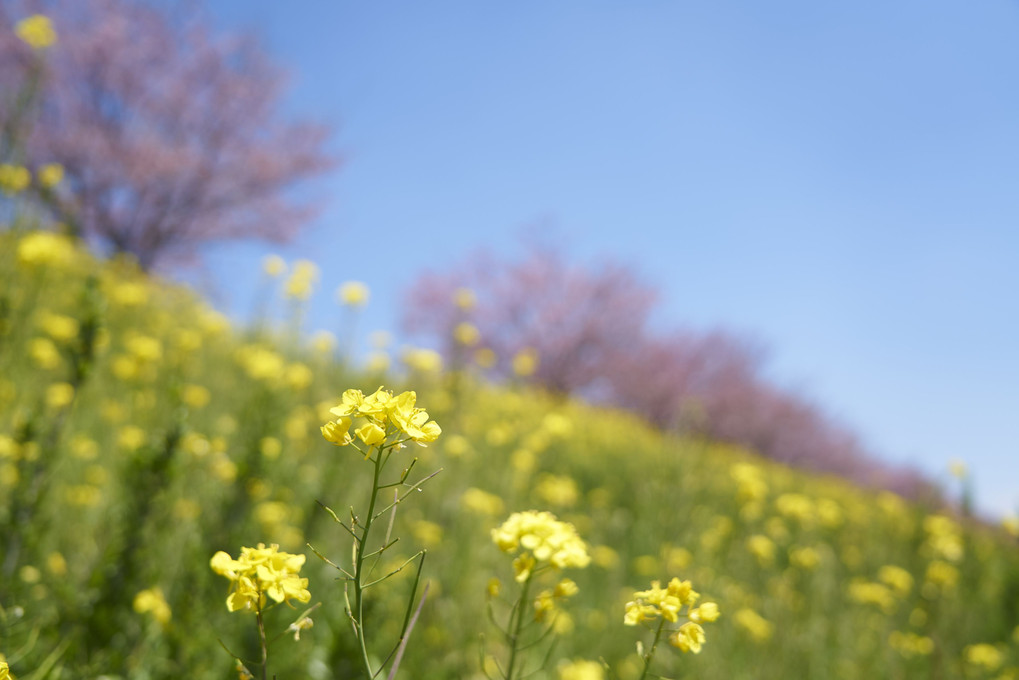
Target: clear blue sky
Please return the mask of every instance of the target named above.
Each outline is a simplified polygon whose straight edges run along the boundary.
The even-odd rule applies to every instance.
[[[402,291],[423,267],[447,267],[481,246],[512,250],[524,225],[548,223],[568,256],[587,260],[609,255],[631,264],[662,291],[659,325],[723,326],[754,333],[773,348],[772,376],[802,390],[858,431],[869,446],[891,460],[912,462],[940,477],[953,457],[971,464],[982,510],[1002,514],[1019,505],[1019,1],[857,0],[853,2],[693,0],[356,1],[209,0],[219,28],[253,30],[294,76],[286,107],[292,115],[333,123],[344,166],[313,189],[325,204],[321,220],[282,255],[313,258],[326,269],[311,326],[334,326],[333,290],[345,279],[364,280],[374,292],[364,329],[395,328]],[[210,252],[210,271],[227,308],[242,315],[267,247],[251,244]]]

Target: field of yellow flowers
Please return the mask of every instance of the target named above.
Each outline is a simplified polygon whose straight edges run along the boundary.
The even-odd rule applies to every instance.
[[[350,366],[325,335],[310,342],[287,330],[236,328],[192,293],[142,274],[128,262],[99,262],[56,233],[12,230],[0,234],[0,678],[354,678],[367,676],[411,678],[754,678],[1019,678],[1019,546],[1008,531],[835,480],[803,474],[718,443],[664,436],[631,416],[546,396],[517,385],[487,386],[468,371],[441,372],[425,352],[404,371]],[[306,264],[285,281],[295,318],[314,278]]]

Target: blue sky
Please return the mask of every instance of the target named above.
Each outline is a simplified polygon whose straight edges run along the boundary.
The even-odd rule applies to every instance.
[[[336,124],[333,146],[345,159],[341,168],[309,190],[322,199],[323,215],[283,256],[314,258],[325,270],[310,326],[336,325],[332,292],[344,279],[364,280],[374,295],[362,329],[395,329],[403,291],[422,269],[450,267],[481,246],[513,252],[523,227],[542,224],[570,258],[592,261],[608,256],[630,264],[662,292],[657,324],[725,327],[754,334],[772,347],[771,376],[815,398],[889,460],[914,463],[940,477],[951,458],[965,459],[973,470],[980,508],[1001,515],[1019,503],[1019,1],[859,0],[853,3],[644,0],[361,2],[346,1],[208,0],[219,28],[253,30],[294,77],[285,107],[290,115]],[[249,244],[213,249],[208,256],[215,294],[236,316],[245,313],[267,245]]]

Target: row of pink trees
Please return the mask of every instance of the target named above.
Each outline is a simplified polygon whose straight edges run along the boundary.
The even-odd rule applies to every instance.
[[[540,361],[531,380],[551,391],[572,394],[630,409],[661,427],[738,443],[774,460],[913,495],[930,492],[929,484],[915,471],[879,464],[851,432],[805,398],[775,385],[764,378],[765,352],[752,340],[722,331],[703,332],[687,329],[664,334],[653,331],[648,322],[656,294],[628,268],[613,263],[591,268],[570,264],[556,252],[533,248],[520,261],[509,261],[481,253],[441,273],[424,273],[409,290],[404,321],[408,331],[440,339],[449,355],[464,351],[457,343],[454,327],[468,318],[480,331],[481,345],[506,358],[526,349],[535,349]],[[471,289],[477,297],[477,306],[468,313],[455,303],[457,289]],[[497,376],[510,377],[512,364],[504,360],[492,369]]]
[[[133,253],[144,267],[191,256],[205,242],[244,237],[286,240],[309,218],[309,205],[292,195],[293,184],[328,170],[335,162],[326,149],[325,127],[284,121],[277,111],[285,78],[255,42],[245,37],[215,34],[195,10],[173,16],[146,3],[127,0],[0,0],[0,119],[5,141],[0,162],[20,164],[32,170],[50,162],[64,166],[65,182],[43,202],[67,228],[108,251]],[[11,27],[19,20],[39,12],[51,18],[59,39],[47,50],[33,50],[16,38]]]

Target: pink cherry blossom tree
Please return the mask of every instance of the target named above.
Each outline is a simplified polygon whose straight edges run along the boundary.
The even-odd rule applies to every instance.
[[[324,126],[287,122],[278,111],[285,77],[250,37],[214,33],[199,12],[173,17],[149,4],[124,0],[2,0],[0,8],[0,76],[0,127],[8,128],[27,79],[40,76],[31,125],[25,128],[24,163],[31,168],[56,161],[65,168],[65,180],[49,204],[68,228],[108,251],[132,253],[144,267],[193,255],[205,242],[253,237],[282,241],[292,237],[312,213],[310,204],[295,197],[292,187],[333,167],[336,162],[326,150],[327,132]],[[9,29],[17,20],[37,11],[50,16],[58,35],[58,43],[39,55],[20,43]]]

